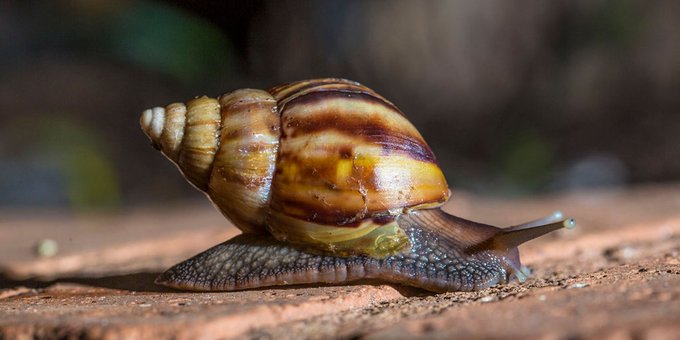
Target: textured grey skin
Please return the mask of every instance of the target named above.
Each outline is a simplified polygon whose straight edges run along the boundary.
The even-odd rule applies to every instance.
[[[353,256],[345,257],[315,254],[278,241],[267,235],[243,234],[224,242],[172,267],[156,279],[157,283],[176,288],[203,291],[224,291],[248,289],[269,286],[314,283],[341,283],[362,279],[379,279],[389,282],[413,286],[436,292],[449,291],[468,291],[482,289],[500,283],[505,283],[520,265],[516,248],[503,252],[495,250],[482,250],[469,255],[453,243],[421,228],[412,226],[402,226],[414,245],[408,252],[379,259],[363,256]]]

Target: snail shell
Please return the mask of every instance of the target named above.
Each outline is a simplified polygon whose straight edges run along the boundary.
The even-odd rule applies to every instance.
[[[147,110],[141,118],[144,130],[165,155],[176,163],[190,182],[205,192],[220,210],[243,232],[264,232],[268,229],[277,239],[337,254],[361,254],[380,257],[408,248],[409,240],[396,221],[399,215],[409,211],[439,206],[449,198],[449,191],[445,178],[430,148],[416,129],[393,104],[365,86],[343,79],[322,79],[298,82],[276,87],[268,91],[247,89],[234,91],[216,99],[201,97],[184,104],[175,103],[167,107]]]
[[[348,80],[328,78],[302,81],[277,86],[267,91],[252,89],[237,90],[216,98],[202,97],[144,111],[140,120],[143,129],[155,147],[176,164],[190,183],[206,193],[221,212],[243,231],[243,235],[228,241],[174,267],[159,278],[158,282],[178,288],[202,290],[232,290],[280,284],[323,282],[335,283],[364,278],[377,278],[416,286],[435,291],[477,289],[508,280],[512,274],[520,279],[525,277],[516,246],[525,241],[574,222],[554,217],[502,230],[449,215],[437,208],[448,200],[450,191],[434,155],[422,136],[395,105],[365,86]]]

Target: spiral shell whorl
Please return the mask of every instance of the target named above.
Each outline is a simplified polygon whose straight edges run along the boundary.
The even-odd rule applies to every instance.
[[[179,160],[180,147],[183,139],[186,120],[186,106],[182,103],[174,103],[169,105],[165,109],[165,121],[162,135],[160,139],[163,153],[177,164]]]
[[[221,110],[221,125],[219,148],[214,161],[208,190],[208,194],[217,207],[242,230],[248,232],[264,232],[266,221],[269,211],[270,188],[275,169],[280,135],[280,121],[274,98],[265,91],[250,89],[242,89],[226,94],[219,99]]]
[[[217,151],[219,141],[220,117],[220,107],[218,101],[213,98],[209,98],[204,96],[187,102],[186,122],[184,135],[179,156],[178,164],[189,181],[201,190],[206,191],[210,177],[214,158]]]
[[[220,106],[216,99],[203,96],[190,101],[186,105],[178,103],[169,104],[166,108],[157,107],[144,111],[140,120],[143,130],[151,140],[154,146],[159,149],[170,159],[178,165],[187,179],[199,189],[206,191],[211,173],[214,157],[217,150],[219,139],[220,115]]]
[[[154,146],[177,165],[188,180],[198,188],[206,193],[222,213],[228,217],[237,227],[246,232],[264,232],[268,211],[270,186],[276,163],[280,124],[275,98],[263,90],[243,89],[228,93],[218,98],[200,97],[185,103],[173,103],[164,108],[156,107],[144,111],[140,119],[143,130],[151,140]]]

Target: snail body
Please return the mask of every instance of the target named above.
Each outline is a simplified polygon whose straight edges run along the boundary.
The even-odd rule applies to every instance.
[[[525,278],[516,246],[525,241],[574,222],[554,216],[539,222],[503,229],[465,220],[445,213],[439,207],[449,199],[450,191],[433,153],[421,135],[396,106],[367,87],[352,81],[331,78],[301,81],[275,87],[267,91],[250,89],[237,90],[217,98],[199,97],[184,104],[176,103],[147,110],[142,114],[141,125],[153,145],[177,165],[189,182],[207,195],[221,212],[242,230],[243,234],[175,266],[159,277],[157,282],[177,288],[196,290],[233,290],[275,285],[322,282],[338,283],[365,278],[374,278],[415,286],[434,291],[473,290],[508,281],[510,277]]]

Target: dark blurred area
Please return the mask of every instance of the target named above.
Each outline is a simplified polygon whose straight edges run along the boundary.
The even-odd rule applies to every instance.
[[[279,83],[315,77],[341,77],[359,81],[387,97],[403,110],[430,143],[452,187],[492,195],[522,195],[680,179],[680,1],[623,1],[593,0],[571,1],[271,1],[150,1],[74,0],[66,1],[3,1],[0,9],[0,207],[53,207],[84,211],[110,209],[142,204],[160,204],[201,197],[163,156],[151,148],[137,121],[143,109],[204,94],[214,96],[242,87],[266,88]]]

